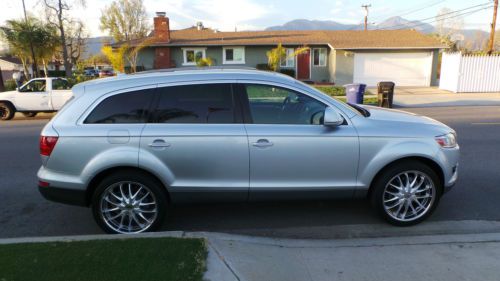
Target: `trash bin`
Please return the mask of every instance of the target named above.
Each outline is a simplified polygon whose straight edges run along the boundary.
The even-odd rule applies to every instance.
[[[395,83],[387,81],[383,81],[385,82],[380,82],[377,84],[378,100],[378,106],[383,107],[392,108],[393,104],[393,100]]]
[[[357,104],[363,104],[363,99],[366,86],[365,84],[353,83],[355,84],[350,84],[344,85],[346,92],[346,98],[348,103]]]

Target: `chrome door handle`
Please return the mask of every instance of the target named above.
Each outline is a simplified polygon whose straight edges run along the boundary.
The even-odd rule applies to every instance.
[[[266,139],[260,139],[256,142],[252,143],[253,146],[260,148],[270,147],[274,144]]]
[[[171,144],[164,142],[166,141],[160,140],[156,140],[151,143],[147,145],[150,147],[155,148],[160,148],[169,147],[170,145]]]

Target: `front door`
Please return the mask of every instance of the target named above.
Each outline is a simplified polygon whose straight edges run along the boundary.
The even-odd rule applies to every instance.
[[[239,107],[234,97],[231,84],[225,83],[204,84],[168,86],[158,86],[159,100],[151,121],[144,128],[141,139],[141,151],[139,161],[140,166],[147,163],[167,168],[163,171],[165,177],[169,178],[168,187],[172,201],[197,201],[212,200],[223,201],[227,200],[236,201],[247,201],[249,185],[249,165],[248,142]],[[156,161],[161,161],[163,165],[158,165]]]
[[[15,96],[16,102],[16,109],[19,111],[28,111],[26,110],[35,111],[47,111],[51,109],[49,104],[50,100],[49,94],[47,91],[46,79],[33,79],[28,83],[23,86],[18,90],[20,92]]]
[[[336,127],[329,127],[322,125],[325,108],[325,104],[305,94],[284,88],[260,84],[248,84],[244,86],[250,109],[251,122],[245,125],[248,134],[250,153],[250,199],[258,199],[291,196],[299,196],[299,198],[316,198],[326,196],[352,196],[356,183],[356,178],[359,150],[357,133],[351,125],[347,124]]]
[[[310,49],[308,49],[308,50],[302,53],[297,55],[297,79],[302,80],[309,80],[310,78]]]

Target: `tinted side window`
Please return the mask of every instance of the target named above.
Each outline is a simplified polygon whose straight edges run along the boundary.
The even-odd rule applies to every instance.
[[[198,85],[188,85],[159,88],[160,96],[159,103],[154,115],[155,122],[162,123],[235,123],[235,116],[234,101],[231,86],[230,84],[200,84]]]
[[[319,125],[323,123],[323,118],[326,105],[306,95],[283,88],[268,85],[248,84],[244,86],[249,100],[250,109],[254,124],[302,124]]]
[[[92,124],[93,123],[119,123],[123,124],[132,123],[146,123],[148,116],[148,108],[150,107],[151,101],[154,95],[154,89],[148,89],[142,90],[118,94],[107,98],[100,103],[91,113],[86,119],[84,123]]]

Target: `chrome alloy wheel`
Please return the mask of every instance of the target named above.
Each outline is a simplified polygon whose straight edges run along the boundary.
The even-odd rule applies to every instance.
[[[145,231],[154,223],[158,215],[157,202],[153,192],[146,186],[136,182],[124,181],[113,184],[105,189],[101,196],[100,205],[100,213],[105,223],[116,232],[121,233],[137,233]]]
[[[407,222],[415,220],[426,214],[433,206],[436,196],[436,188],[430,177],[424,173],[417,171],[405,171],[393,177],[385,187],[383,195],[383,204],[385,212],[396,221]]]

